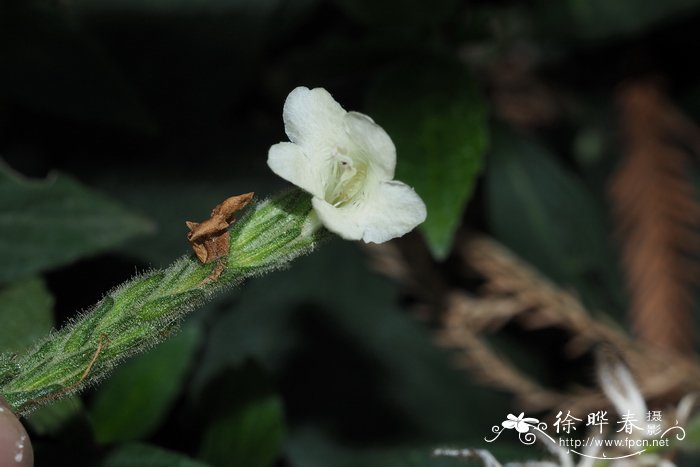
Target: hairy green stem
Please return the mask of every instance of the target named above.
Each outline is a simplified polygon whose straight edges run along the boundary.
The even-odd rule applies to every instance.
[[[277,197],[254,205],[231,229],[229,255],[218,262],[202,264],[192,255],[180,258],[166,269],[151,271],[136,277],[115,288],[90,310],[82,314],[60,330],[54,331],[25,354],[0,354],[0,393],[17,413],[25,415],[35,408],[95,383],[105,376],[125,358],[144,351],[164,340],[177,328],[184,315],[226,288],[239,284],[242,280],[284,266],[293,259],[312,250],[327,232],[321,228],[311,207],[310,196],[299,190],[294,190]],[[221,261],[226,265],[218,278],[212,275],[216,267],[221,268]]]

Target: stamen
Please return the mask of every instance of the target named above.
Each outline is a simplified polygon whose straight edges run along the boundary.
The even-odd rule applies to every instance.
[[[354,202],[354,199],[362,192],[362,188],[365,182],[367,171],[367,164],[362,161],[358,161],[347,155],[347,151],[343,148],[336,148],[331,157],[331,163],[330,176],[327,182],[325,200],[335,207],[339,207],[349,202]]]

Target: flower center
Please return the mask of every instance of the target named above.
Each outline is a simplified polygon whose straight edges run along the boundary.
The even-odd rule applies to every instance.
[[[342,148],[337,148],[331,157],[331,166],[324,199],[335,207],[340,207],[354,200],[358,194],[362,192],[367,178],[368,166],[366,162],[362,160],[357,160],[347,155],[347,151]]]

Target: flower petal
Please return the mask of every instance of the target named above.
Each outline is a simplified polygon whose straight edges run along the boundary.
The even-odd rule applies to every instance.
[[[380,183],[378,190],[371,195],[371,199],[366,200],[366,208],[363,213],[364,232],[362,238],[365,242],[382,243],[394,238],[403,236],[425,221],[427,214],[426,206],[422,200],[412,188],[402,182],[394,180]]]
[[[322,88],[309,89],[305,87],[296,87],[288,96],[284,104],[283,117],[286,133],[291,141],[300,145],[310,157],[317,161],[322,160],[338,146],[348,145],[343,129],[343,121],[346,111],[336,102],[328,91]]]
[[[512,420],[507,420],[502,422],[502,426],[507,429],[512,429],[516,426],[516,422]]]
[[[312,200],[312,204],[321,221],[326,228],[332,232],[347,240],[361,240],[364,231],[364,227],[361,223],[360,215],[361,209],[356,206],[351,205],[340,207],[336,207],[330,204],[321,198],[315,197]]]
[[[367,242],[382,243],[394,238],[402,236],[412,230],[425,220],[427,214],[425,204],[412,188],[399,181],[389,181],[380,183],[377,189],[358,205],[348,205],[340,207],[335,207],[321,199],[315,197],[312,202],[323,224],[331,231],[348,240],[357,240],[361,239]]]
[[[273,172],[288,181],[296,185],[315,196],[322,197],[323,195],[322,179],[318,172],[318,165],[312,163],[308,155],[296,144],[287,142],[283,142],[271,146],[268,152],[268,165]]]
[[[370,117],[358,112],[348,112],[344,118],[345,128],[349,137],[352,142],[371,165],[376,170],[380,180],[390,180],[394,178],[396,162],[396,149],[394,143],[382,127],[376,124]]]

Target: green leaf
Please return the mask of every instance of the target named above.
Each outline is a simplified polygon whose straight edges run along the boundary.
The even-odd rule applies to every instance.
[[[137,443],[129,443],[116,448],[110,452],[100,465],[102,467],[130,467],[134,466],[145,467],[207,467],[207,464],[197,461],[178,453],[168,451],[164,449],[149,445]]]
[[[108,198],[85,187],[76,181],[64,175],[54,175],[43,181],[28,180],[13,172],[8,167],[0,165],[0,263],[0,283],[59,266],[110,248],[130,237],[150,231],[150,223],[142,217],[132,213]]]
[[[90,412],[97,440],[102,443],[135,440],[146,436],[159,426],[180,390],[201,339],[201,333],[199,327],[187,326],[179,334],[145,354],[136,357],[119,367],[105,383],[97,390]]]
[[[284,432],[282,403],[279,397],[273,396],[268,397],[251,402],[229,418],[219,420],[209,427],[207,431],[201,453],[202,458],[217,466],[236,465],[244,465],[248,467],[268,467],[274,464],[278,458]]]
[[[26,420],[32,427],[33,431],[41,435],[48,435],[58,433],[66,423],[72,418],[83,411],[83,407],[80,399],[76,396],[69,396],[42,407],[41,407],[29,415]]]
[[[484,104],[470,76],[461,65],[447,61],[417,58],[393,67],[380,76],[374,84],[368,99],[369,113],[391,136],[397,147],[398,161],[396,178],[414,187],[426,203],[428,214],[427,221],[420,227],[427,239],[434,256],[441,260],[449,252],[454,234],[460,223],[462,212],[473,190],[475,180],[481,169],[482,159],[487,143],[487,125]]]
[[[37,277],[32,277],[8,285],[0,290],[0,348],[0,352],[20,352],[28,348],[38,339],[45,336],[53,327],[53,315],[52,310],[54,301],[52,296],[41,279]]]
[[[202,398],[209,410],[203,409],[204,412],[217,414],[208,426],[203,439],[199,457],[216,466],[239,465],[249,467],[268,467],[273,465],[279,457],[285,433],[285,427],[283,405],[280,397],[271,391],[263,373],[255,366],[248,364],[239,371],[225,373],[213,381]]]
[[[639,33],[665,22],[680,18],[697,11],[700,6],[700,0],[669,0],[661,2],[645,2],[637,0],[567,0],[559,2],[540,0],[539,5],[540,16],[544,17],[548,22],[550,28],[566,36],[575,36],[579,38],[591,40],[600,40],[610,37]]]
[[[543,148],[508,130],[502,129],[494,132],[486,177],[487,215],[495,237],[551,279],[566,286],[574,285],[588,303],[607,310],[619,308],[622,300],[619,295],[622,288],[614,259],[608,240],[605,217],[600,204],[577,177],[559,164],[556,159]]]

